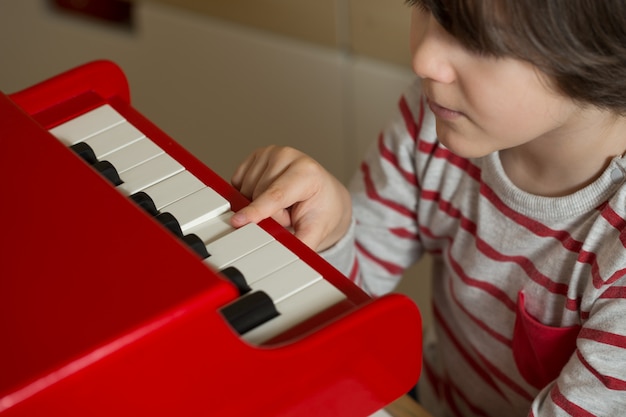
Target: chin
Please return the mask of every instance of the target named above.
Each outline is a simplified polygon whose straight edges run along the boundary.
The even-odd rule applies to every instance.
[[[447,149],[454,154],[460,157],[467,158],[478,158],[483,157],[493,152],[492,150],[485,150],[478,146],[475,146],[470,143],[455,143],[454,141],[450,142],[439,138],[440,143]]]
[[[443,146],[457,156],[465,158],[478,158],[483,157],[495,151],[496,150],[482,146],[481,146],[474,141],[466,137],[455,132],[446,131],[440,133],[438,128],[437,130],[438,140]]]

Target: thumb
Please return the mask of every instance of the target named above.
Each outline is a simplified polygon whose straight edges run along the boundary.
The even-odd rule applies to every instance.
[[[323,230],[317,225],[315,221],[311,221],[310,219],[305,219],[303,218],[298,220],[296,224],[294,224],[294,235],[300,240],[307,246],[315,251],[321,250],[325,248],[320,248],[324,235]]]

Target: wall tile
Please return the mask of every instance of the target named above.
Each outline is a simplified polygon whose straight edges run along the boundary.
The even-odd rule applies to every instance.
[[[349,0],[351,44],[353,52],[357,55],[362,55],[409,67],[410,60],[409,47],[410,8],[404,4],[404,0]]]
[[[183,0],[149,0],[172,5],[203,14],[231,21],[248,26],[269,31],[328,46],[337,46],[335,0]]]
[[[396,64],[408,66],[409,62],[408,36],[409,32],[409,9],[402,0],[319,0],[313,1],[297,0],[142,0],[146,2],[159,2],[213,17],[233,22],[253,28],[260,29],[318,44],[348,50],[353,54],[366,56]]]

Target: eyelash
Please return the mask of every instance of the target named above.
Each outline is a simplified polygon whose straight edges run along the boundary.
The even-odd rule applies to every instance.
[[[429,5],[427,5],[425,0],[406,0],[406,4],[410,7],[416,7],[422,11],[428,12],[430,9]]]

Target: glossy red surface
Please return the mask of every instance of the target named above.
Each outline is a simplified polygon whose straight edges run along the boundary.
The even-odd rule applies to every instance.
[[[420,315],[412,300],[397,294],[373,300],[271,219],[261,225],[347,295],[348,300],[322,313],[269,344],[255,347],[239,339],[219,313],[219,309],[237,296],[235,289],[47,132],[49,128],[106,102],[208,185],[220,192],[236,209],[248,203],[237,191],[131,107],[125,76],[115,64],[101,60],[70,71],[14,95],[0,95],[0,168],[4,176],[0,212],[3,224],[0,259],[0,416],[170,416],[174,415],[267,416],[367,416],[406,392],[416,382],[420,371],[421,352]]]

